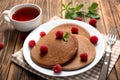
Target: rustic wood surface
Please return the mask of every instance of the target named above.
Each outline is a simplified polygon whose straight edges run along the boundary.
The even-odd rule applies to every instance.
[[[85,11],[89,5],[93,2],[97,2],[99,5],[98,13],[100,14],[100,18],[101,19],[97,20],[97,27],[96,27],[101,33],[106,34],[107,34],[110,26],[112,26],[117,27],[119,32],[120,32],[120,0],[0,0],[0,42],[3,42],[4,44],[4,48],[0,50],[0,80],[46,80],[29,72],[18,66],[13,63],[11,63],[11,55],[13,54],[21,48],[22,48],[22,46],[24,41],[20,39],[20,32],[14,29],[14,27],[9,23],[5,22],[4,23],[1,15],[3,11],[11,8],[15,5],[22,3],[33,3],[38,5],[42,8],[43,12],[43,16],[42,23],[44,23],[48,21],[54,16],[58,16],[62,18],[64,18],[64,13],[61,13],[61,5],[62,3],[66,4],[71,1],[73,6],[78,4],[80,3],[84,3],[86,6],[84,8]],[[108,80],[120,80],[120,58],[119,58],[111,72],[108,78]],[[85,17],[84,20],[86,22],[90,21],[88,20],[90,19]]]

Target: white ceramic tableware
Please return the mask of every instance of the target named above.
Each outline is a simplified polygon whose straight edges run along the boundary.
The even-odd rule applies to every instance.
[[[9,22],[13,25],[15,29],[19,31],[26,32],[31,31],[40,25],[42,17],[42,10],[38,5],[29,3],[23,3],[18,5],[17,5],[13,7],[9,10],[7,10],[3,11],[2,16],[5,21]],[[30,20],[25,21],[21,21],[13,19],[12,17],[15,12],[17,12],[17,10],[24,8],[26,7],[29,7],[37,9],[39,12],[38,16]],[[31,10],[30,15],[32,12]]]

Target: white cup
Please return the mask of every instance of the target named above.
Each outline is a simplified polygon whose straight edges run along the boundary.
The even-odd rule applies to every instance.
[[[3,11],[2,16],[5,21],[9,22],[13,25],[16,30],[24,32],[32,31],[34,29],[39,26],[42,20],[42,9],[37,5],[29,3],[22,3],[24,4],[20,4],[15,6],[9,10],[7,10]],[[24,8],[25,7],[31,7],[37,9],[39,11],[39,15],[37,17],[30,20],[24,21],[19,21],[12,18],[13,14],[18,10],[22,8]]]

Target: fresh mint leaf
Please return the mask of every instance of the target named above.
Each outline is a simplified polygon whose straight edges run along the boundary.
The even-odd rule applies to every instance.
[[[65,9],[66,7],[66,10],[70,11],[69,10],[70,6],[71,7],[72,2],[70,2],[66,5]]]
[[[84,13],[83,13],[79,11],[80,12],[76,12],[78,18],[79,17],[83,17],[84,15]]]
[[[68,34],[70,33],[66,32],[63,37],[63,39],[66,43],[68,40]]]
[[[67,9],[62,9],[61,13],[62,12],[66,10]]]
[[[94,14],[88,14],[88,17],[93,18],[99,19],[101,17],[97,14],[93,13]]]
[[[99,14],[93,11],[89,11],[87,14],[88,17],[93,18],[99,19],[100,18]]]
[[[73,8],[69,8],[69,12],[70,10],[73,14],[74,11],[74,14],[76,10],[74,9],[76,8],[71,7]]]
[[[62,7],[65,9],[66,6],[64,6],[66,5],[62,3]]]
[[[69,7],[72,3],[73,2],[69,2],[66,7]]]
[[[93,4],[92,2],[92,5],[88,7],[88,11],[86,13],[87,16],[91,18],[94,18],[99,19],[100,17],[98,13],[97,14],[96,10],[98,6],[98,3],[94,2]]]
[[[91,11],[95,10],[98,6],[98,3],[94,2],[94,4],[93,2],[91,6],[89,6],[88,10]]]
[[[66,12],[65,14],[65,18],[68,19],[72,19],[72,15],[74,15],[74,13],[70,12]]]
[[[84,4],[81,4],[77,6],[76,5],[75,10],[79,11],[82,7],[83,9]]]
[[[71,17],[73,18],[71,19],[74,19],[78,16],[75,12]]]

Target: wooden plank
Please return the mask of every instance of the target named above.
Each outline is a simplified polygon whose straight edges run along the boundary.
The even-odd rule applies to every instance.
[[[113,69],[110,75],[109,75],[107,80],[118,80],[116,74],[117,76],[116,71],[114,67]]]
[[[50,11],[49,13],[50,15],[49,14],[50,19],[55,16],[57,16],[61,17],[62,13],[61,15],[61,7],[62,1],[60,0],[50,0],[50,4],[49,2],[50,6],[50,9],[49,7]]]
[[[17,33],[19,32],[13,30],[9,31],[11,30],[8,30],[4,31],[4,42],[5,48],[4,46],[3,51],[0,52],[1,56],[0,54],[0,67],[2,68],[0,68],[2,79],[3,80],[5,80],[7,77],[9,71],[11,59],[11,57],[10,57],[13,52],[14,52],[14,47],[16,46],[14,46],[16,42],[17,37]],[[13,36],[15,37],[12,37]]]
[[[102,10],[104,14],[103,13],[104,19],[104,20],[106,27],[108,33],[109,27],[113,26],[114,27],[117,25],[115,19],[114,20],[114,16],[115,18],[114,13],[117,13],[115,15],[119,12],[114,12],[113,13],[112,8],[116,10],[117,8],[111,6],[113,5],[117,5],[112,3],[112,4],[110,3],[115,1],[109,0],[101,0],[101,4]],[[110,74],[109,79],[110,80],[116,80],[116,74],[115,76],[116,71],[114,68]],[[120,69],[120,68],[116,67],[119,68],[116,70]],[[118,0],[116,0],[116,1],[117,1]],[[119,61],[119,63],[120,63],[120,62]]]
[[[5,1],[5,0],[4,1],[0,0],[0,14],[1,14],[3,14],[1,13],[5,10],[9,3],[9,1]],[[1,15],[0,16],[0,24],[2,21],[2,15]]]
[[[118,79],[119,80],[120,80],[120,75],[119,77],[120,73],[120,56],[115,66]]]
[[[21,68],[22,67],[17,66],[16,64],[12,63],[10,69],[9,74],[7,78],[7,80],[20,80],[21,79],[21,75],[23,71]]]
[[[110,3],[111,11],[113,15],[113,19],[115,22],[115,26],[119,27],[118,28],[119,33],[120,35],[120,13],[119,15],[120,11],[120,1],[116,0],[112,1],[114,0],[110,0],[109,3]],[[120,80],[120,75],[119,77],[120,71],[120,57],[115,66],[115,67],[117,71],[117,74],[118,80]],[[112,79],[111,78],[111,80],[112,80]],[[115,79],[114,78],[114,80],[115,80]],[[117,79],[116,78],[116,80],[117,80]]]
[[[44,23],[48,21],[49,21],[50,17],[49,18],[50,13],[49,15],[50,9],[50,0],[39,0],[35,3],[38,5],[42,8],[42,23]]]
[[[21,79],[19,80],[47,80],[43,78],[34,74],[29,72],[25,70],[23,70],[23,73],[21,75]],[[16,78],[15,80],[17,80]]]
[[[14,44],[15,45],[18,33],[13,27],[13,26],[8,23],[3,24],[4,23],[0,23],[3,25],[1,25],[2,29],[4,26],[4,32],[2,32],[0,34],[2,33],[3,35],[3,41],[5,46],[0,52],[0,74],[1,72],[0,79],[2,80],[6,80],[9,72],[9,70],[11,63],[11,57],[10,57],[14,50],[14,46],[15,48]],[[8,1],[10,0],[6,1],[7,3],[8,4],[4,4],[4,1],[2,7],[4,7],[0,10],[3,10],[1,12],[5,9],[10,9],[14,4],[14,0]]]
[[[9,73],[7,77],[7,80],[17,80],[22,77],[21,76],[21,75],[23,71],[23,69],[18,66],[15,64],[16,65],[12,64],[11,64]],[[18,38],[18,39],[16,44],[15,44],[12,45],[15,47],[15,48],[14,48],[12,53],[16,52],[18,50],[22,47],[23,42],[24,41],[20,40],[19,35]],[[10,4],[12,8],[13,6],[15,5],[23,3],[24,0],[18,0],[20,1],[16,0],[13,0],[13,2],[10,1],[9,6]],[[18,30],[17,33],[19,33]],[[16,40],[17,38],[17,37],[15,38]],[[13,37],[12,35],[11,37]],[[13,3],[14,1],[14,4]],[[11,5],[11,3],[12,3],[12,4]],[[15,33],[14,32],[14,34],[15,34]],[[11,61],[11,60],[10,59],[10,61]],[[15,46],[16,45],[16,47]]]
[[[100,3],[103,16],[104,23],[107,31],[108,33],[110,26],[115,26],[115,22],[113,16],[109,2],[109,0],[100,0]]]

